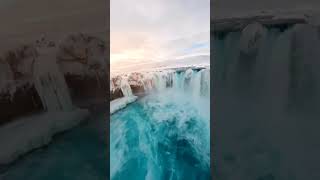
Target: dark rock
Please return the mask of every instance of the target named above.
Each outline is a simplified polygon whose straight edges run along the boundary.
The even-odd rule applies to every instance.
[[[120,98],[124,96],[120,88],[116,88],[115,90],[110,92],[110,99],[112,102],[112,100]]]
[[[44,109],[40,98],[34,86],[35,85],[25,84],[17,89],[15,93],[14,93],[12,97],[9,93],[4,93],[0,94],[0,109],[1,107],[0,116],[0,124],[3,124],[8,122],[16,118],[20,117],[34,113],[42,112]]]

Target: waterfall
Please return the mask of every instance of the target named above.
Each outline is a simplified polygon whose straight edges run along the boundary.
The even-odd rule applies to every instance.
[[[129,97],[133,95],[132,92],[131,88],[128,82],[127,77],[126,79],[125,77],[121,79],[121,89],[124,96],[127,97],[125,96]]]
[[[126,108],[116,113],[111,116],[110,127],[110,147],[111,179],[130,179],[133,174],[137,174],[136,179],[210,179],[210,100],[209,96],[210,76],[209,66],[207,69],[192,68],[186,69],[185,68],[156,71],[143,72],[141,76],[132,75],[128,75],[133,95],[138,90],[137,86],[141,80],[144,82],[143,89],[148,86],[146,82],[149,82],[152,86],[145,96],[129,106],[121,106]],[[111,115],[115,110],[112,105],[116,104],[118,99],[111,101]],[[138,77],[143,79],[137,79],[133,77]]]
[[[315,159],[314,152],[318,152],[320,148],[311,147],[297,147],[296,144],[302,144],[306,141],[316,143],[320,147],[317,139],[313,135],[318,131],[313,127],[319,127],[318,119],[319,115],[318,108],[320,104],[320,63],[319,59],[320,53],[319,49],[320,45],[319,31],[317,27],[307,24],[298,24],[286,29],[279,29],[275,27],[265,27],[259,24],[255,23],[249,25],[241,31],[235,32],[227,32],[222,36],[216,35],[214,43],[214,81],[216,103],[220,111],[216,112],[218,120],[216,130],[220,137],[215,141],[218,147],[240,159],[248,159],[248,165],[257,168],[245,173],[251,174],[253,177],[233,177],[229,174],[227,179],[251,179],[257,177],[257,172],[264,172],[266,168],[259,169],[255,164],[265,164],[276,178],[289,179],[294,176],[298,179],[309,179],[310,168],[307,164],[316,163],[319,159]],[[247,150],[238,147],[256,147],[266,146],[265,160],[254,158],[260,154],[246,154]],[[232,166],[224,165],[225,160],[217,156],[218,167],[220,167],[221,179]],[[250,132],[253,136],[239,140],[240,135]],[[276,163],[273,156],[274,152],[280,153],[281,158]],[[299,163],[306,164],[305,168],[297,169]],[[234,174],[243,173],[244,169],[239,168]],[[315,150],[310,153],[304,151],[310,148]],[[230,127],[227,131],[223,131],[226,127]],[[289,168],[284,166],[291,164]]]
[[[199,94],[201,95],[209,98],[210,96],[210,70],[208,69],[203,69],[199,72],[201,77],[200,76],[200,81],[199,90],[200,90]]]
[[[153,78],[154,83],[154,87],[157,92],[159,92],[163,91],[167,89],[174,89],[174,90],[183,92],[188,93],[194,97],[196,98],[200,96],[206,96],[208,97],[210,93],[210,70],[209,68],[200,70],[200,71],[189,68],[185,71],[177,72],[179,71],[174,71],[170,70],[170,71],[155,72]]]
[[[69,111],[73,110],[73,107],[70,95],[63,75],[60,71],[57,64],[56,65],[55,57],[51,51],[45,50],[41,50],[40,55],[36,61],[35,61],[33,74],[34,78],[35,87],[41,99],[43,105],[46,111]]]
[[[167,70],[148,72],[142,73],[139,75],[135,75],[133,79],[131,74],[123,75],[119,78],[118,76],[116,79],[121,79],[119,85],[116,85],[119,83],[114,83],[113,80],[110,80],[110,92],[113,93],[118,86],[125,97],[129,97],[134,96],[140,94],[134,94],[137,92],[137,87],[143,90],[145,94],[152,93],[160,93],[165,90],[172,89],[183,92],[188,93],[196,98],[200,96],[209,97],[210,93],[210,71],[209,67],[204,69],[198,70],[194,70],[190,68],[186,70]],[[135,90],[131,88],[136,88]]]

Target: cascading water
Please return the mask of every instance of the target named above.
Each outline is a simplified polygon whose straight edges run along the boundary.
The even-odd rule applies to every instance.
[[[153,89],[149,90],[147,95],[111,116],[110,153],[111,179],[135,179],[139,180],[144,179],[160,180],[165,179],[191,179],[210,179],[210,104],[208,87],[210,87],[210,69],[205,69],[198,71],[190,69],[184,72],[169,71],[155,72],[145,78],[152,78]]]
[[[318,27],[306,24],[295,25],[286,29],[280,29],[276,27],[267,28],[259,24],[249,24],[242,32],[228,32],[222,36],[216,35],[214,43],[214,64],[215,102],[218,106],[216,107],[215,118],[219,120],[215,125],[216,138],[213,140],[217,147],[213,153],[225,155],[216,157],[216,163],[217,171],[214,175],[216,179],[312,179],[310,164],[315,164],[320,161],[314,153],[319,152],[320,148],[312,147],[298,147],[297,144],[304,144],[305,141],[312,142],[319,147],[319,142],[315,136],[317,131],[314,127],[319,127],[318,119],[319,115],[318,111],[320,94],[319,52],[320,42]],[[242,159],[247,162],[247,166],[240,166],[236,163]],[[301,163],[306,165],[302,168],[297,165]],[[308,149],[314,149],[315,151],[304,152]]]
[[[38,93],[41,99],[43,105],[47,111],[72,111],[74,108],[72,104],[71,98],[65,80],[56,63],[54,57],[53,53],[49,50],[42,50],[40,51],[40,55],[35,63],[34,68],[34,74],[33,72],[35,86]]]
[[[128,97],[132,96],[132,91],[127,79],[128,78],[123,78],[121,81],[121,88],[123,95]]]

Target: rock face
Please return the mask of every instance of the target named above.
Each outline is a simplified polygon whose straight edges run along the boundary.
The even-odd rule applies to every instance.
[[[132,90],[132,93],[137,96],[141,96],[145,93],[146,89],[145,88],[145,84],[144,80],[147,81],[147,79],[145,79],[143,74],[135,72],[133,73],[131,73],[128,78],[128,83],[129,83]]]

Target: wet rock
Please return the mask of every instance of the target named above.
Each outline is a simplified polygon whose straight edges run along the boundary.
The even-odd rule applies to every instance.
[[[110,99],[112,102],[112,100],[120,98],[124,96],[120,88],[115,89],[114,91],[110,92]]]

